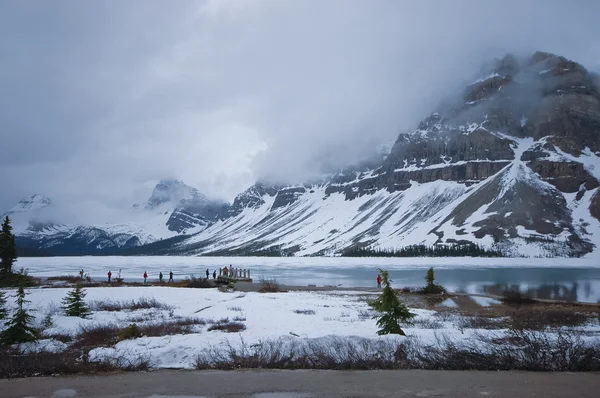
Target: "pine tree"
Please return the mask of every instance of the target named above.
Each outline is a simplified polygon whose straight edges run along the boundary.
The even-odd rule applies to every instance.
[[[88,306],[84,300],[86,293],[79,282],[72,291],[68,293],[66,297],[62,301],[65,312],[67,316],[74,316],[78,317],[85,318],[91,314],[91,312]]]
[[[1,291],[0,292],[0,320],[5,319],[8,313],[6,306],[6,300],[5,293]]]
[[[433,267],[431,267],[427,272],[425,278],[427,285],[428,288],[433,288],[434,286],[434,284],[435,276]]]
[[[30,325],[34,317],[28,314],[24,308],[24,304],[30,302],[25,299],[25,292],[23,286],[20,286],[17,294],[17,310],[11,319],[5,323],[6,329],[0,333],[0,343],[3,344],[9,345],[28,342],[37,341],[38,331]]]
[[[397,293],[392,288],[390,279],[387,271],[380,270],[380,274],[382,278],[383,291],[381,295],[373,302],[369,304],[374,310],[380,313],[378,317],[377,324],[380,328],[378,335],[393,334],[406,335],[400,326],[401,322],[410,324],[410,320],[417,315],[412,313],[409,310],[400,300]]]
[[[0,232],[0,259],[1,273],[8,274],[12,273],[12,269],[13,265],[17,258],[15,239],[15,237],[12,233],[12,229],[11,222],[8,216],[6,216],[2,225],[2,228]]]

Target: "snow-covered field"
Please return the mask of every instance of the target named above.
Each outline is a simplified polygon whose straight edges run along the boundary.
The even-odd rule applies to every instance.
[[[334,338],[342,338],[351,341],[384,341],[404,339],[398,336],[377,336],[378,329],[363,292],[308,292],[262,293],[220,292],[216,289],[200,289],[157,287],[102,287],[87,289],[86,301],[106,300],[125,301],[153,298],[170,307],[163,309],[124,310],[116,312],[96,311],[87,319],[63,316],[59,309],[61,301],[70,289],[62,288],[28,289],[28,307],[35,310],[36,324],[41,324],[44,317],[51,313],[52,327],[45,331],[45,335],[60,334],[77,335],[82,327],[110,323],[122,329],[135,321],[139,325],[173,321],[188,316],[208,321],[207,325],[194,325],[194,333],[155,337],[144,337],[119,342],[113,347],[94,348],[90,353],[90,358],[127,356],[148,358],[154,367],[171,368],[191,368],[199,353],[212,347],[241,346],[244,342],[248,347],[272,338],[301,344],[310,341],[327,341]],[[403,328],[408,336],[417,337],[423,341],[435,341],[437,337],[444,335],[460,341],[467,341],[480,333],[503,332],[459,327],[460,315],[439,317],[434,310],[412,309],[417,314],[415,325]],[[238,333],[207,330],[212,323],[224,318],[243,323],[246,329]],[[53,340],[40,340],[38,348],[43,347],[47,350],[58,351],[66,348],[66,344]],[[495,300],[479,298],[475,302],[484,307],[497,304]],[[596,324],[585,328],[600,339],[600,324]],[[443,306],[454,307],[451,299],[447,299]],[[436,328],[427,325],[436,322]],[[8,293],[14,295],[14,289]]]

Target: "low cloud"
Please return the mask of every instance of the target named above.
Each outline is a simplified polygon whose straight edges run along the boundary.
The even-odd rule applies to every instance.
[[[86,2],[57,0],[52,2],[5,2],[0,5],[0,48],[4,57],[0,70],[0,116],[2,187],[0,208],[8,208],[22,195],[41,191],[55,200],[96,201],[109,208],[126,208],[147,198],[157,179],[178,177],[209,195],[230,200],[258,179],[299,180],[360,160],[385,144],[391,145],[399,132],[415,127],[446,96],[470,83],[484,62],[511,52],[521,55],[540,50],[561,54],[591,69],[600,68],[598,36],[600,28],[595,19],[600,12],[600,4],[594,1],[571,3],[556,1],[463,1],[443,2],[388,1],[353,2],[341,1],[288,2],[219,0],[126,2],[116,1]]]

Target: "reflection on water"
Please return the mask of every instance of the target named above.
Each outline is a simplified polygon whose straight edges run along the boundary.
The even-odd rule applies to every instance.
[[[593,260],[587,260],[580,265],[578,260],[535,259],[417,258],[411,259],[307,258],[231,258],[173,257],[64,257],[60,258],[19,258],[19,267],[27,268],[33,276],[77,275],[82,268],[96,280],[105,280],[107,272],[111,270],[114,276],[121,268],[126,281],[141,281],[144,272],[148,272],[151,280],[157,280],[159,271],[166,275],[173,270],[176,281],[191,275],[203,275],[208,267],[211,272],[216,268],[232,264],[237,267],[250,269],[252,278],[257,282],[262,278],[275,278],[283,284],[306,286],[376,287],[378,265],[388,270],[395,287],[416,287],[425,285],[424,277],[428,264],[436,264],[436,282],[442,284],[450,291],[476,293],[500,294],[505,290],[519,290],[528,295],[538,298],[600,302],[600,269]]]
[[[526,295],[536,298],[588,302],[600,302],[600,269],[590,268],[560,268],[507,267],[503,268],[469,268],[454,269],[444,268],[436,270],[436,281],[451,291],[459,292],[501,295],[505,290],[520,291]],[[364,287],[376,287],[377,269],[369,267],[344,270],[337,268],[304,267],[298,270],[270,268],[258,269],[255,277],[275,278],[284,284],[305,286],[311,284],[319,286]],[[390,274],[394,287],[415,287],[424,285],[425,270],[421,269],[391,270]]]
[[[528,287],[523,287],[518,284],[495,284],[482,286],[482,291],[488,294],[499,295],[506,291],[519,291],[528,297],[546,299],[572,301],[578,301],[579,282],[572,282],[570,286],[566,285],[555,284],[541,285],[536,287],[526,286]],[[584,293],[582,297],[591,297],[591,283],[587,280],[584,284]]]

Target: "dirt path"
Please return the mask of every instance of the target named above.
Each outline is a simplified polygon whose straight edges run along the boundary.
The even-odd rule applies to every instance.
[[[0,396],[5,397],[156,397],[241,397],[264,398],[359,397],[431,397],[435,396],[458,397],[595,397],[600,387],[600,374],[588,373],[554,373],[415,371],[244,371],[226,372],[218,371],[202,372],[165,370],[155,372],[131,373],[93,376],[0,380]]]

